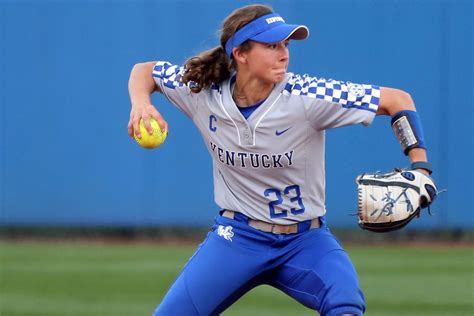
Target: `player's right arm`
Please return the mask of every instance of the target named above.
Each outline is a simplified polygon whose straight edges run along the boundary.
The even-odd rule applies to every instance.
[[[156,62],[146,62],[134,65],[130,75],[128,86],[131,103],[130,119],[128,125],[128,133],[131,138],[135,134],[139,137],[141,136],[139,126],[140,119],[143,119],[145,127],[151,134],[153,130],[149,122],[150,118],[154,118],[158,123],[163,131],[168,129],[168,125],[152,103],[150,97],[153,92],[162,92],[161,90],[155,82],[152,76],[153,69]]]

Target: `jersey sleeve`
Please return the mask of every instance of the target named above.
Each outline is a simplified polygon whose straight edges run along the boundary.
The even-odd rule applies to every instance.
[[[330,79],[318,78],[308,76],[292,75],[288,81],[285,88],[284,93],[299,98],[298,102],[302,102],[305,108],[306,115],[311,124],[315,129],[320,130],[361,123],[368,126],[374,118],[378,108],[380,99],[380,87],[369,84],[358,84]]]
[[[188,117],[192,118],[197,104],[196,99],[198,98],[196,94],[191,92],[188,86],[181,81],[184,70],[184,68],[165,61],[158,61],[155,65],[152,74],[156,84],[158,85],[165,96],[179,109],[185,113]]]

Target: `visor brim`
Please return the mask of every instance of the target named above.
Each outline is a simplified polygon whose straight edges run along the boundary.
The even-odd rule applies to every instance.
[[[282,24],[254,36],[249,40],[251,40],[263,43],[271,44],[280,42],[287,39],[300,40],[306,39],[309,35],[309,30],[306,26],[302,25]]]

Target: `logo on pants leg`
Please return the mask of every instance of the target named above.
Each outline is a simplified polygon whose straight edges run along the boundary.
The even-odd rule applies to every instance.
[[[227,226],[219,225],[218,227],[217,234],[227,240],[232,241],[232,236],[233,238],[234,234],[232,231],[233,227],[231,226]]]

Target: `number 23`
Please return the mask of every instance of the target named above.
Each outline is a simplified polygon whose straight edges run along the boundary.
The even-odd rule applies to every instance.
[[[284,209],[277,213],[275,207],[276,206],[282,204],[283,202],[282,192],[280,190],[273,188],[269,188],[264,191],[265,198],[271,195],[275,195],[276,200],[273,200],[268,203],[271,218],[275,218],[286,217],[288,216],[288,210]],[[291,214],[296,215],[303,213],[305,209],[302,199],[299,185],[290,185],[283,190],[283,195],[289,198],[291,202],[297,202],[299,208],[293,207],[290,210]]]

